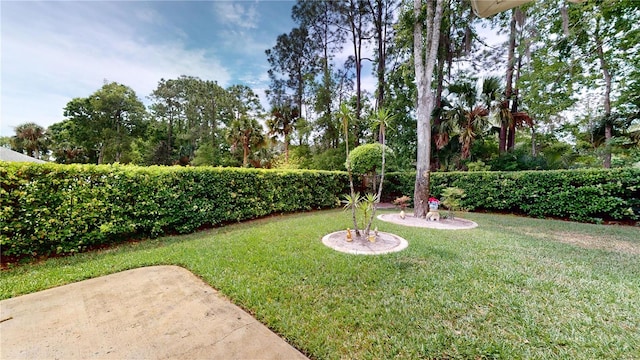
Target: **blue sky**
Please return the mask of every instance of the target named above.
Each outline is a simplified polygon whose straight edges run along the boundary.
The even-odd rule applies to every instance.
[[[144,102],[161,78],[175,78],[181,75],[191,75],[207,80],[215,80],[221,85],[246,84],[261,94],[268,86],[268,65],[264,51],[274,45],[278,35],[290,31],[295,25],[289,16],[294,1],[253,0],[217,1],[3,1],[0,5],[1,34],[0,123],[0,136],[12,136],[17,125],[27,122],[34,122],[44,127],[63,120],[63,108],[72,98],[88,96],[102,86],[105,79],[129,85]]]

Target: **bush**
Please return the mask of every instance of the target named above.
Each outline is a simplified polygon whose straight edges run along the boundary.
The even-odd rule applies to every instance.
[[[314,155],[310,167],[314,169],[325,170],[346,171],[344,166],[345,160],[345,150],[344,146],[339,147],[341,148],[329,149]]]
[[[366,174],[379,172],[381,170],[382,160],[382,153],[383,145],[379,143],[367,144],[361,145],[352,150],[349,155],[349,160],[354,174]],[[385,146],[385,156],[386,168],[389,169],[394,159],[394,152],[387,146]]]
[[[73,165],[6,163],[0,162],[0,244],[3,256],[19,256],[79,252],[90,246],[113,243],[135,237],[155,237],[163,234],[191,232],[201,227],[260,217],[275,213],[335,207],[337,194],[347,193],[347,177],[345,173],[320,171],[279,171],[227,168],[140,167],[115,165]]]
[[[543,156],[531,156],[529,149],[518,148],[514,151],[505,153],[489,161],[490,169],[498,171],[512,171],[535,170],[546,170],[550,168],[546,158]]]
[[[456,187],[450,187],[445,189],[444,189],[441,195],[442,203],[447,209],[449,213],[448,217],[453,218],[453,212],[458,211],[461,209],[462,200],[466,195],[464,190]]]
[[[469,172],[431,173],[431,194],[436,197],[442,196],[443,190],[449,187],[457,187],[465,190],[466,196],[461,202],[462,207],[469,210],[504,211],[538,217],[550,217],[565,218],[578,221],[595,222],[606,220],[638,220],[640,212],[640,169],[631,168],[605,170],[601,169],[510,172]],[[385,190],[385,198],[391,198],[414,193],[415,173],[391,173],[386,177]]]

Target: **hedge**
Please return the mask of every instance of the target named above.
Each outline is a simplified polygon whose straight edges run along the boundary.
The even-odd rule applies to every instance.
[[[346,173],[321,171],[285,171],[227,168],[138,167],[117,165],[75,165],[8,163],[0,162],[0,245],[3,256],[30,256],[79,252],[91,246],[113,243],[136,237],[154,237],[166,234],[191,232],[201,227],[255,218],[277,213],[325,208],[336,206],[336,195],[349,192]]]
[[[443,189],[449,187],[458,187],[465,190],[466,196],[462,201],[463,208],[471,211],[508,212],[537,217],[555,217],[587,222],[601,222],[605,220],[632,221],[640,219],[640,169],[635,168],[607,169],[504,172],[436,172],[431,174],[431,193],[438,198]],[[385,185],[387,197],[391,198],[403,195],[413,196],[415,177],[415,173],[392,173],[387,175]]]
[[[115,165],[73,165],[10,163],[0,162],[0,250],[3,256],[34,256],[55,253],[72,253],[82,251],[89,247],[142,237],[154,237],[166,234],[191,232],[199,228],[260,217],[271,214],[334,207],[338,196],[348,192],[347,173],[320,171],[285,171],[225,168],[138,167]],[[557,217],[580,221],[597,222],[608,220],[634,221],[640,218],[640,169],[627,168],[610,170],[575,170],[508,172],[457,172],[432,174],[431,193],[438,198],[446,187],[461,187],[467,194],[462,203],[464,209],[518,213],[536,217]],[[385,176],[385,196],[388,200],[404,194],[413,197],[415,173],[392,173]]]

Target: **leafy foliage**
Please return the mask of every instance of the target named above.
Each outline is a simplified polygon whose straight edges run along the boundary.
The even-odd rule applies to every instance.
[[[91,161],[99,164],[115,162],[128,162],[127,154],[130,150],[132,140],[143,133],[146,126],[146,110],[144,105],[130,87],[114,82],[106,82],[103,86],[87,98],[76,98],[67,103],[64,113],[70,123],[64,130],[72,132],[72,138],[75,142],[74,146],[82,148],[89,156]],[[56,150],[64,152],[69,149],[63,147]],[[67,160],[65,156],[63,163]]]
[[[343,211],[349,211],[353,208],[355,208],[357,213],[357,219],[358,229],[365,228],[372,212],[374,211],[375,205],[378,201],[376,194],[368,193],[363,196],[358,192],[353,194],[353,196],[350,194],[344,194],[341,203],[345,205],[343,205]]]
[[[453,218],[454,211],[457,211],[461,209],[461,201],[466,195],[464,190],[460,188],[454,187],[448,187],[443,190],[441,196],[442,200],[442,204],[448,209],[448,213],[447,218]]]
[[[374,173],[380,168],[382,160],[382,153],[383,145],[379,143],[367,144],[359,146],[352,150],[349,155],[348,160],[351,164],[353,172],[356,174],[361,174]],[[385,154],[388,162],[393,156],[393,151],[389,148],[385,146]]]
[[[187,233],[204,226],[209,226],[265,216],[274,213],[316,209],[336,206],[336,195],[346,191],[347,178],[345,173],[317,171],[279,171],[201,167],[197,168],[112,166],[0,163],[0,243],[3,255],[10,256],[37,255],[55,253],[72,253],[82,251],[88,247],[122,241],[134,237],[153,237],[169,233]]]

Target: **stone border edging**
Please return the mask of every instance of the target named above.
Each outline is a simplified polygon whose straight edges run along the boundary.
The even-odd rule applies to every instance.
[[[458,218],[453,220],[445,219],[438,221],[428,221],[424,219],[416,219],[413,215],[409,214],[406,215],[405,219],[402,219],[399,214],[391,213],[387,214],[381,214],[377,216],[379,220],[405,226],[446,230],[458,230],[471,229],[477,227],[478,224],[469,220]]]
[[[403,250],[408,247],[408,242],[403,238],[393,234],[382,232],[378,232],[378,237],[376,241],[372,243],[367,240],[355,239],[351,242],[346,242],[346,230],[343,230],[325,235],[322,239],[322,243],[326,246],[340,252],[356,255],[379,255],[402,251]]]

